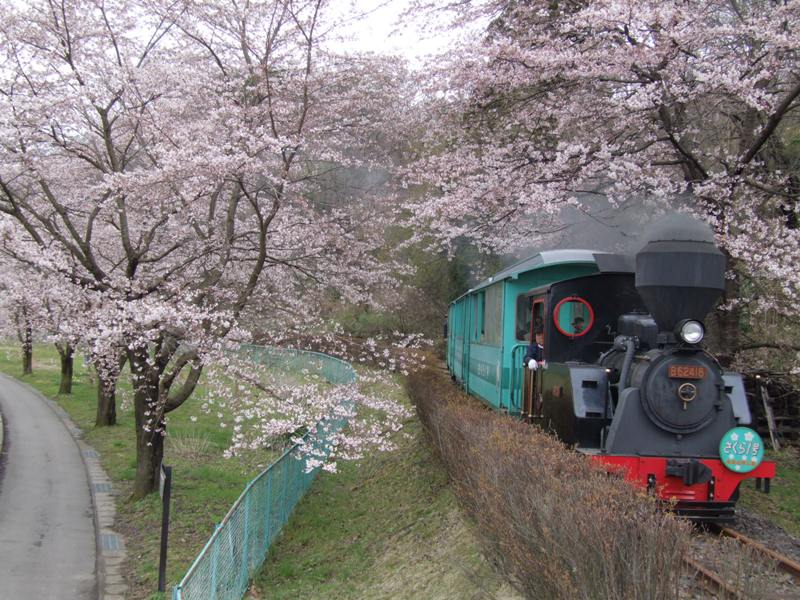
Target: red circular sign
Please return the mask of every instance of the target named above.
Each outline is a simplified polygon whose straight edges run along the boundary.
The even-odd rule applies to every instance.
[[[576,338],[584,335],[592,328],[594,321],[594,312],[590,304],[585,300],[577,296],[571,296],[563,299],[557,304],[553,312],[553,318],[556,329],[562,334],[571,338]]]

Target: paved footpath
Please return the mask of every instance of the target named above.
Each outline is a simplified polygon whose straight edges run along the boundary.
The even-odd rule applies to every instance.
[[[91,490],[80,448],[60,417],[44,398],[9,377],[0,375],[0,410],[3,416],[4,438],[0,455],[0,598],[9,599],[90,600],[98,597],[96,570],[96,535]]]

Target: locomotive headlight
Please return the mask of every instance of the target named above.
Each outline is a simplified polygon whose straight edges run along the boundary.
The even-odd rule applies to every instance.
[[[699,321],[691,320],[686,320],[679,325],[678,332],[681,339],[685,342],[691,344],[697,344],[704,338],[704,327]]]

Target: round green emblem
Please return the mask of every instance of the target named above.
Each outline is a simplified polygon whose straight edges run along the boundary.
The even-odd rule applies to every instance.
[[[764,446],[759,434],[747,427],[737,427],[730,430],[722,437],[719,447],[719,451],[722,462],[729,470],[739,473],[749,472],[756,468],[762,461],[764,453]]]

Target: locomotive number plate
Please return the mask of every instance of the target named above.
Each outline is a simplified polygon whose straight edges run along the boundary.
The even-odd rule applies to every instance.
[[[701,366],[689,365],[670,365],[668,368],[668,377],[672,378],[687,379],[703,379],[706,375],[706,368]]]

